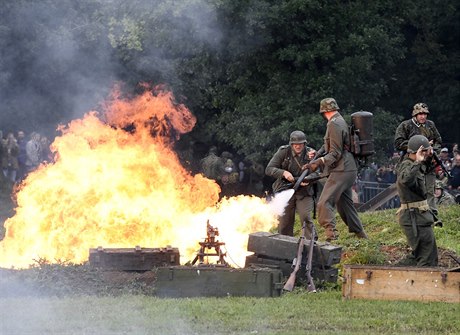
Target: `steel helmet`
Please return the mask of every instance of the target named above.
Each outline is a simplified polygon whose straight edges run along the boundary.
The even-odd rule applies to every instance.
[[[422,135],[414,135],[409,139],[407,152],[410,153],[416,153],[420,147],[421,146],[423,146],[424,151],[425,150],[429,149],[431,145],[426,137]]]
[[[289,143],[290,145],[294,144],[307,143],[306,136],[304,132],[297,130],[295,131],[293,131],[290,135],[290,139]]]
[[[418,103],[414,105],[412,113],[412,116],[416,116],[418,114],[429,114],[429,112],[427,104],[423,103]]]
[[[320,113],[322,113],[330,111],[336,111],[340,109],[335,99],[333,98],[326,98],[320,101]]]

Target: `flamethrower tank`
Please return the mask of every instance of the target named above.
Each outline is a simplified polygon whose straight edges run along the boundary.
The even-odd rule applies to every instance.
[[[375,153],[374,149],[373,126],[373,114],[369,112],[365,111],[360,111],[352,114],[351,115],[350,138],[351,136],[351,151],[355,156],[360,157],[366,157],[370,156]]]

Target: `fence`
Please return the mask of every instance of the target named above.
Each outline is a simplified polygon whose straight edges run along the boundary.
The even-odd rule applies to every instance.
[[[364,204],[386,189],[393,184],[387,183],[371,182],[358,180],[355,185],[355,188],[358,195],[359,202]],[[380,209],[398,208],[400,205],[400,201],[398,196],[395,197],[388,201],[379,208]]]

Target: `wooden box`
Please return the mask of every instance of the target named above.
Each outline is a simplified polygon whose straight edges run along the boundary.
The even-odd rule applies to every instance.
[[[277,297],[281,295],[283,284],[283,277],[281,271],[276,269],[236,269],[225,267],[201,266],[193,267],[187,266],[180,266],[178,267],[166,267],[157,269],[157,279],[155,283],[155,291],[157,296],[162,297],[171,297],[175,298],[184,297],[216,297],[239,296],[272,297]]]
[[[266,232],[258,232],[249,234],[247,250],[257,255],[262,257],[288,261],[290,264],[297,254],[298,244],[299,239],[295,237],[277,234],[273,234]],[[316,242],[312,260],[313,266],[322,266],[329,267],[340,262],[342,248],[339,246],[329,244],[325,244],[320,242]],[[306,240],[305,242],[303,258],[306,261],[310,244],[310,240]]]
[[[246,268],[250,267],[254,268],[263,267],[268,267],[276,269],[280,269],[285,277],[289,277],[289,276],[293,270],[292,261],[290,262],[284,260],[280,260],[269,258],[262,257],[255,255],[251,255],[246,257],[246,261],[245,266]],[[311,272],[312,278],[316,281],[336,283],[338,279],[338,269],[334,267],[325,267],[313,266]],[[297,278],[302,279],[300,278],[306,279],[306,261],[304,264],[302,261],[302,266],[297,274]]]
[[[91,248],[89,254],[89,262],[91,266],[107,270],[136,271],[144,271],[151,270],[155,267],[178,265],[180,264],[180,258],[179,249],[170,247],[160,248],[142,248],[137,246],[134,248],[104,248],[100,247],[96,248]]]
[[[391,267],[356,265],[345,265],[343,278],[342,295],[344,299],[354,299],[358,298],[365,299],[396,300],[437,301],[460,303],[460,272],[451,269],[407,267]]]

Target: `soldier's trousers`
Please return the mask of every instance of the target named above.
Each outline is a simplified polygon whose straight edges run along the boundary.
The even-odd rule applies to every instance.
[[[352,185],[354,184],[357,174],[356,170],[351,172],[331,172],[322,190],[318,203],[318,218],[319,222],[326,230],[326,234],[331,231],[335,231],[335,206],[339,214],[342,219],[348,227],[349,232],[357,233],[364,230],[353,202],[352,197]]]
[[[437,247],[435,238],[432,226],[416,226],[417,231],[417,235],[415,235],[413,227],[408,225],[401,225],[402,228],[407,239],[408,243],[412,250],[412,254],[411,258],[412,262],[406,265],[423,266],[437,266],[438,262],[438,258]]]
[[[314,205],[312,196],[306,196],[302,195],[294,194],[289,201],[285,209],[284,214],[279,218],[278,233],[285,235],[293,236],[293,231],[295,220],[295,216],[296,210],[299,215],[301,224],[307,222],[305,233],[306,238],[310,239],[311,234],[311,230],[310,226],[313,222],[311,214],[313,210]]]

